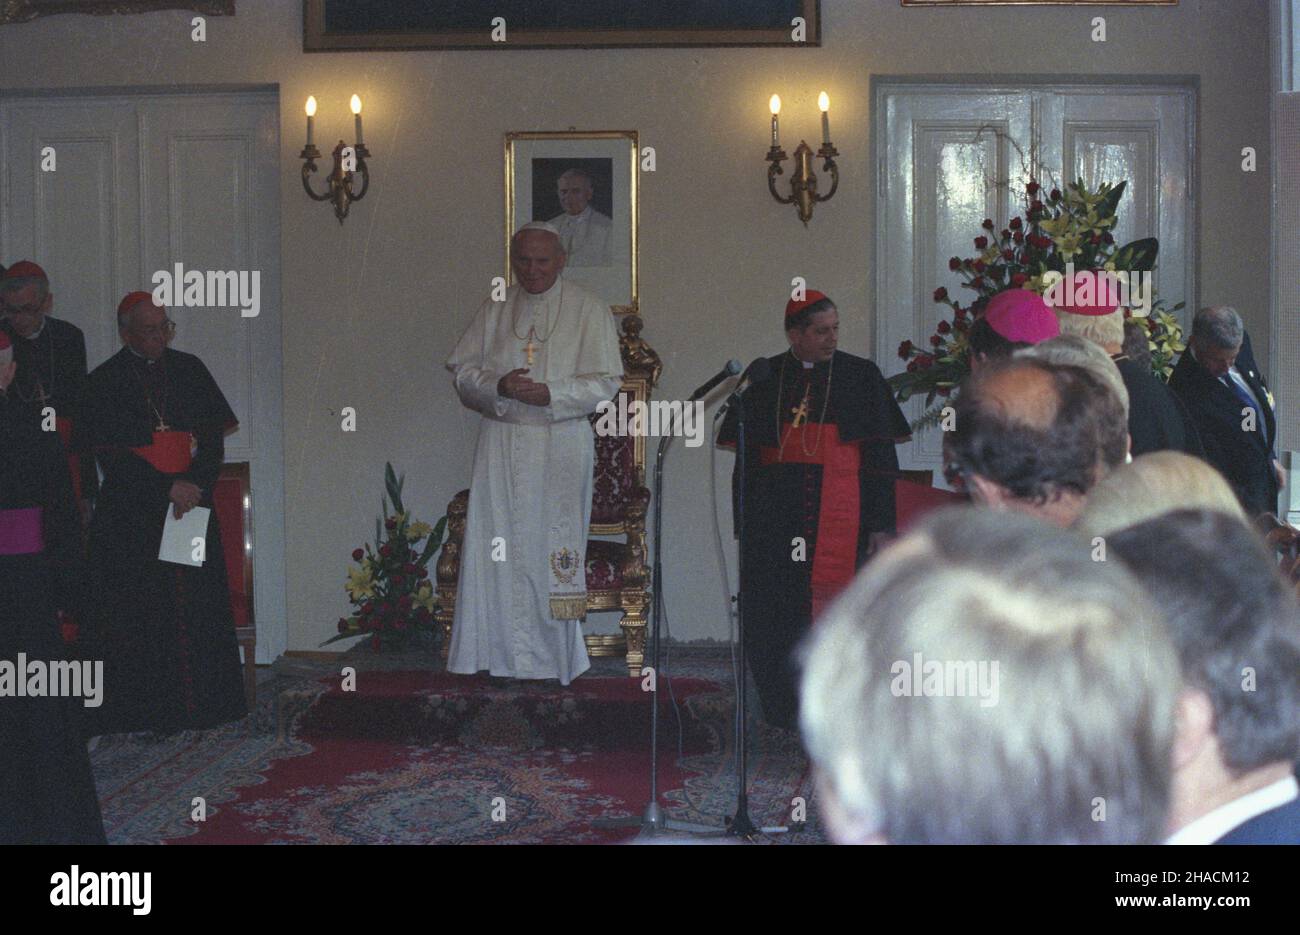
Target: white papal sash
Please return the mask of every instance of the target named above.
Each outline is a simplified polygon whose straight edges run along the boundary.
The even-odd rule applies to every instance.
[[[548,499],[547,522],[549,534],[550,609],[551,617],[556,620],[582,620],[586,614],[585,561],[587,531],[582,522],[583,510],[579,498],[589,485],[573,481],[590,470],[579,446],[568,444],[551,445],[552,464],[548,466],[550,476],[561,479],[561,489]]]

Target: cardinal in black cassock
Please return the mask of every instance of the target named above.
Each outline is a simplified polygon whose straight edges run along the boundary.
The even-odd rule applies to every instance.
[[[894,484],[899,472],[895,445],[911,436],[909,426],[881,372],[872,361],[836,350],[839,313],[825,294],[807,290],[804,299],[787,304],[785,324],[790,350],[771,359],[770,377],[752,385],[744,395],[746,447],[744,470],[746,495],[741,590],[746,628],[747,655],[767,723],[788,728],[797,727],[797,672],[792,653],[819,614],[895,527]],[[738,415],[733,409],[725,419],[717,442],[735,448]]]
[[[13,676],[27,684],[32,661],[42,666],[73,658],[60,639],[57,612],[75,613],[81,606],[81,532],[62,446],[56,433],[42,431],[37,418],[14,392],[12,369],[0,365],[0,660],[13,667]],[[81,721],[85,697],[16,696],[16,683],[5,685],[0,700],[0,844],[104,844],[104,833]],[[0,334],[0,350],[9,342]]]
[[[0,275],[0,304],[6,313],[0,327],[12,341],[14,358],[18,365],[15,381],[7,392],[13,401],[28,405],[41,416],[47,406],[53,410],[59,435],[69,452],[69,466],[73,474],[74,493],[78,500],[89,501],[95,497],[98,481],[93,460],[71,449],[79,423],[87,374],[87,359],[84,336],[81,330],[69,322],[50,316],[54,297],[45,271],[36,263],[24,260],[15,263]]]
[[[196,356],[167,348],[174,327],[148,293],[128,294],[119,307],[119,327],[125,347],[90,374],[86,411],[87,439],[105,475],[89,532],[89,559],[96,604],[86,633],[87,648],[105,660],[105,702],[92,720],[91,734],[151,730],[158,733],[213,727],[243,717],[246,712],[226,571],[215,513],[210,513],[201,568],[161,561],[158,557],[166,512],[183,514],[197,505],[211,509],[213,491],[224,458],[224,436],[238,421],[208,370]]]

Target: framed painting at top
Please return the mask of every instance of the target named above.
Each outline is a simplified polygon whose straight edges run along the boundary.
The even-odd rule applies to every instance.
[[[103,15],[154,12],[164,10],[185,10],[208,15],[235,15],[235,0],[142,0],[9,0],[0,4],[0,25],[24,22],[43,16],[71,13]]]
[[[509,238],[523,225],[533,221],[548,222],[558,229],[567,254],[563,279],[577,282],[605,300],[617,315],[637,311],[638,134],[634,131],[511,132],[505,136],[505,253],[507,282],[515,282],[509,259]]]
[[[1171,6],[1177,5],[1178,0],[901,0],[902,6],[946,7],[964,6],[1043,5],[1134,6],[1156,5]]]
[[[557,47],[745,46],[820,46],[820,0],[535,0],[460,0],[450,3],[427,0],[304,0],[304,51],[448,49],[511,49]]]

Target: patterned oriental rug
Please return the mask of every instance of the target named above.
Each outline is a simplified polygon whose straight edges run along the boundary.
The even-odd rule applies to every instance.
[[[594,829],[596,819],[638,817],[649,795],[649,697],[637,679],[587,675],[563,689],[555,682],[515,682],[424,671],[359,669],[355,692],[341,691],[336,665],[331,676],[276,675],[259,686],[259,708],[242,722],[211,731],[182,733],[162,738],[122,734],[102,738],[92,755],[109,843],[229,844],[454,843],[617,843],[631,840],[636,830]],[[722,827],[723,817],[734,812],[733,697],[720,667],[697,662],[671,683],[676,710],[661,680],[659,792],[668,817]],[[794,832],[769,839],[789,843],[821,843],[808,765],[795,736],[756,724],[750,747],[750,814],[756,825],[790,825]],[[206,820],[191,820],[196,796],[205,800]]]

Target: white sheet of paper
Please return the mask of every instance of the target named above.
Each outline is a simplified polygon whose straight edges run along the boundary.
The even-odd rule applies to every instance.
[[[194,560],[193,556],[196,546],[193,539],[206,539],[210,508],[194,507],[178,520],[175,518],[172,506],[168,504],[158,558],[163,561],[195,567],[200,567],[205,563]],[[206,540],[203,553],[206,557]]]

